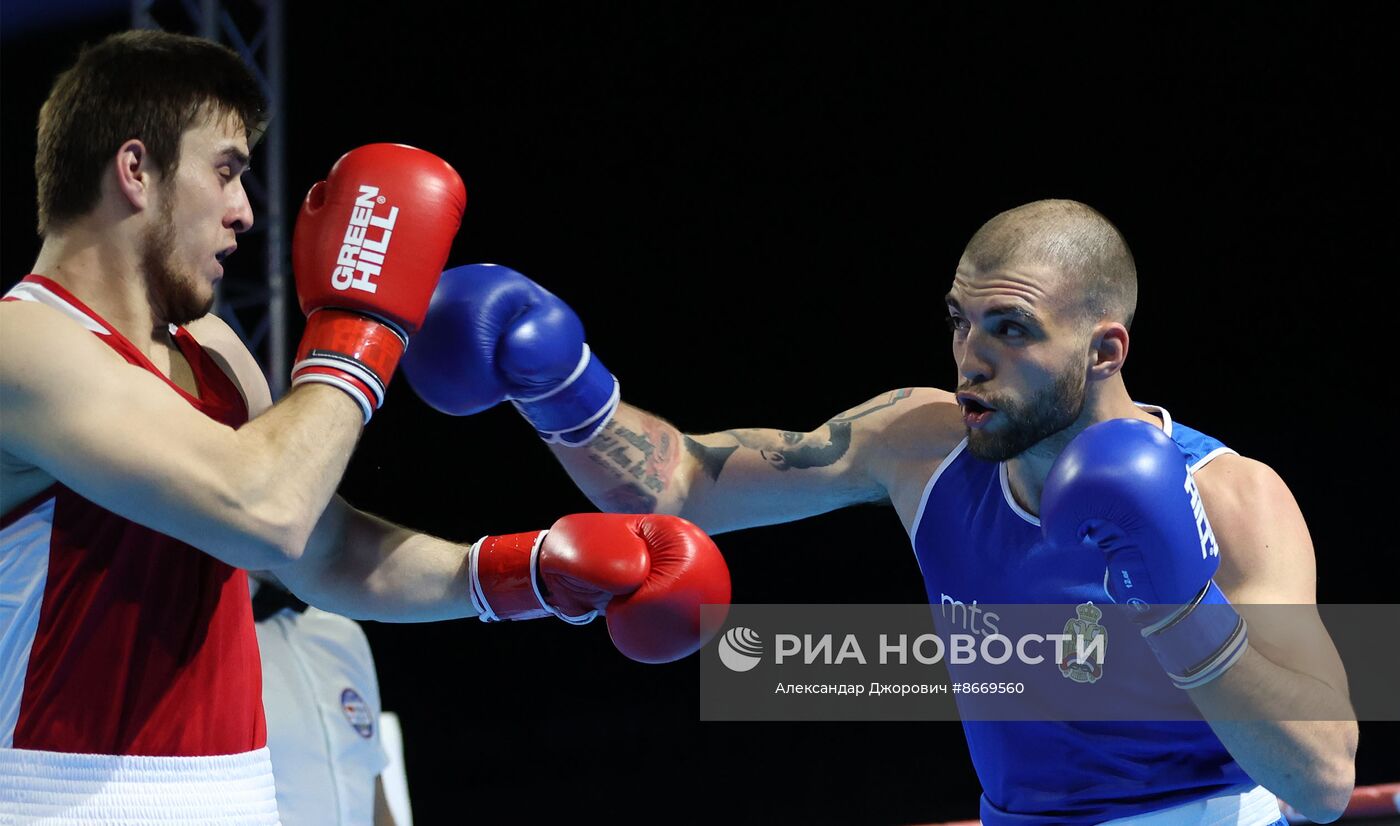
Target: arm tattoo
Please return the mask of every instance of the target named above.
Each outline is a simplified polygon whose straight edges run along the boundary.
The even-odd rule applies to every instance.
[[[723,467],[733,453],[738,449],[738,445],[723,447],[710,447],[702,444],[688,436],[683,436],[684,443],[688,452],[699,461],[706,475],[713,481],[717,481]]]
[[[829,466],[840,460],[849,450],[851,438],[851,426],[849,421],[832,421],[827,426],[831,436],[824,442],[806,441],[807,435],[785,431],[780,433],[781,445],[756,436],[753,431],[725,431],[745,447],[758,450],[760,454],[771,466],[780,471]]]
[[[657,502],[657,498],[634,484],[624,484],[611,489],[603,494],[602,498],[606,511],[613,513],[654,513]]]
[[[884,399],[830,420],[826,425],[831,437],[824,443],[804,443],[808,434],[789,431],[778,431],[778,441],[773,441],[767,430],[732,430],[724,432],[738,441],[738,445],[718,447],[705,445],[688,436],[681,436],[687,451],[698,460],[704,472],[712,481],[716,481],[729,459],[740,446],[758,451],[771,466],[780,471],[829,466],[840,460],[849,451],[851,439],[851,422],[892,406],[912,395],[913,388],[903,388],[892,392]],[[613,449],[613,440],[602,451]],[[617,459],[616,464],[626,464],[623,460]]]
[[[591,458],[625,484],[603,494],[609,502],[626,503],[628,511],[639,512],[642,503],[649,500],[653,509],[656,502],[656,494],[662,493],[669,484],[679,458],[675,431],[665,423],[647,422],[640,433],[613,421],[589,444]],[[626,489],[632,490],[630,494],[622,493]]]
[[[868,406],[831,420],[831,423],[852,421],[892,406],[903,399],[909,398],[912,394],[912,388],[904,388],[891,392],[886,400],[879,402],[873,402]]]

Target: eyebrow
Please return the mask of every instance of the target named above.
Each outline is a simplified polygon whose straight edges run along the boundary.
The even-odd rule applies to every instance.
[[[1022,321],[1029,324],[1037,325],[1041,324],[1040,318],[1033,312],[1023,307],[1016,305],[1006,305],[1004,306],[995,306],[987,310],[985,315],[991,317],[1003,317],[1008,316]],[[946,304],[960,312],[964,312],[958,301],[950,293],[944,297]]]
[[[247,153],[236,147],[232,146],[225,148],[219,152],[217,157],[222,160],[228,160],[236,163],[241,167],[246,169],[249,165],[250,157]]]

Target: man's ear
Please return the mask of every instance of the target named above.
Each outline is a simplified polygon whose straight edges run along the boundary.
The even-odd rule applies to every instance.
[[[1089,381],[1100,381],[1105,380],[1120,372],[1126,359],[1129,347],[1128,331],[1120,322],[1100,322],[1094,329],[1090,342]]]
[[[142,141],[135,139],[128,139],[119,149],[114,159],[114,166],[116,185],[118,190],[134,210],[143,210],[148,206],[151,192],[156,182],[156,177],[149,154]]]

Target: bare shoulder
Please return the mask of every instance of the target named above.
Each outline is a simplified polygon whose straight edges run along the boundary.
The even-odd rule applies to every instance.
[[[1222,554],[1217,581],[1233,601],[1249,603],[1290,603],[1315,601],[1316,564],[1311,537],[1298,504],[1281,476],[1266,463],[1236,455],[1226,455],[1216,458],[1195,474],[1195,479]]]
[[[1203,499],[1220,512],[1222,516],[1248,516],[1251,511],[1260,514],[1286,506],[1297,507],[1285,482],[1273,468],[1258,460],[1233,454],[1227,454],[1216,457],[1193,475]]]
[[[52,368],[61,368],[64,374],[72,373],[83,374],[99,371],[106,366],[125,365],[124,360],[108,347],[104,345],[84,326],[55,308],[34,301],[1,301],[0,307],[0,378],[8,391],[28,387],[38,390],[44,378],[52,376]]]
[[[269,387],[265,376],[255,358],[231,327],[222,319],[212,312],[187,324],[185,329],[218,364],[239,389],[243,396],[251,418],[267,410],[272,404]]]
[[[924,459],[945,456],[960,442],[964,435],[959,408],[953,393],[937,388],[920,387],[893,390],[835,418],[833,422],[867,419],[864,429],[878,436],[878,441],[883,450],[893,456]]]
[[[832,419],[827,425],[836,426],[846,423],[858,434],[866,447],[867,465],[870,473],[881,480],[892,493],[898,477],[909,467],[923,467],[931,462],[936,465],[957,446],[964,434],[959,411],[953,394],[937,388],[903,388],[885,393]]]
[[[78,405],[103,392],[106,383],[117,381],[127,364],[90,331],[58,309],[33,301],[0,301],[0,504],[0,512],[8,512],[12,507],[47,488],[55,480],[27,457],[35,441],[42,438],[41,428],[68,405]]]
[[[693,466],[675,512],[715,532],[790,521],[856,504],[891,501],[899,509],[906,491],[925,467],[931,469],[956,446],[960,435],[951,429],[952,394],[932,388],[904,388],[885,392],[840,413],[808,432],[761,428],[734,429],[712,434],[683,437],[688,459]],[[624,406],[621,414],[635,423],[646,419],[634,409]]]
[[[0,300],[0,316],[6,320],[6,327],[16,324],[34,326],[60,325],[78,327],[73,320],[57,309],[37,301],[27,300]]]
[[[741,446],[760,450],[781,451],[786,447],[822,444],[842,445],[832,458],[851,460],[854,454],[860,467],[874,469],[888,460],[919,455],[947,454],[961,437],[956,413],[957,407],[952,394],[935,388],[903,388],[886,392],[835,415],[808,433],[767,428],[743,428],[687,438],[702,445],[729,446],[736,440]]]
[[[961,443],[966,433],[954,395],[950,392],[935,388],[905,388],[876,399],[856,411],[871,410],[868,471],[882,486],[907,529],[912,523],[924,485],[938,466]]]

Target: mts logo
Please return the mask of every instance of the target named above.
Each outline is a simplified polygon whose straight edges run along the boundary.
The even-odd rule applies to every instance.
[[[940,615],[963,629],[979,635],[987,633],[996,634],[1000,633],[997,624],[1001,619],[998,613],[984,610],[975,599],[968,605],[940,591]],[[983,627],[979,628],[979,620]]]
[[[399,211],[397,206],[390,206],[386,215],[375,215],[375,209],[383,204],[385,199],[379,196],[379,187],[361,184],[332,276],[332,286],[337,290],[354,289],[370,293],[378,291],[373,279],[380,274]],[[372,230],[379,230],[378,237],[370,237]]]

